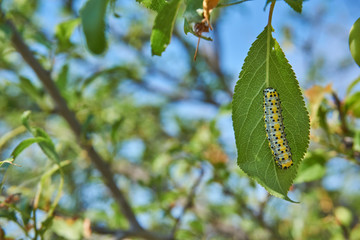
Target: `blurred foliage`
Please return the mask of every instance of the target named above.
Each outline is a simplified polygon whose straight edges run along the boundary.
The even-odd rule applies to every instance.
[[[214,41],[214,48],[201,52],[196,63],[192,62],[194,46],[180,30],[187,15],[186,1],[180,1],[180,10],[173,29],[172,41],[180,50],[169,49],[161,58],[151,58],[150,39],[153,23],[164,7],[176,2],[141,0],[130,3],[119,1],[107,1],[108,8],[95,8],[100,19],[92,19],[98,26],[94,29],[81,22],[89,18],[85,1],[56,1],[56,7],[43,10],[47,2],[38,0],[2,0],[1,4],[5,17],[13,22],[30,48],[32,53],[50,73],[60,92],[81,123],[84,135],[110,166],[119,187],[125,194],[142,225],[153,232],[170,234],[177,220],[181,222],[175,232],[175,239],[360,239],[360,190],[358,185],[360,168],[359,77],[352,81],[346,94],[339,94],[332,85],[319,86],[326,77],[323,72],[328,67],[326,58],[312,52],[314,48],[312,39],[305,39],[300,47],[306,54],[307,88],[304,93],[311,118],[310,146],[289,195],[301,203],[295,204],[268,196],[266,192],[240,170],[236,163],[235,143],[223,136],[232,131],[230,103],[232,96],[232,79],[219,61],[219,43]],[[11,31],[0,21],[0,179],[1,183],[0,208],[0,239],[109,239],[120,236],[121,230],[129,229],[129,223],[107,189],[106,184],[64,119],[59,116],[59,110],[41,83],[11,44]],[[327,10],[315,11],[315,17],[300,15],[295,16],[316,29]],[[89,30],[99,33],[99,49],[88,46]],[[288,26],[287,32],[293,34],[285,41],[298,41],[298,30]],[[355,66],[344,65],[343,59],[336,59],[340,72]],[[183,217],[178,219],[194,189],[194,194]],[[86,47],[96,53],[104,51],[99,57],[89,54]],[[299,9],[296,1],[285,1]],[[186,27],[191,28],[194,22],[188,22]],[[216,21],[212,19],[212,24],[216,30]],[[201,184],[193,188],[199,178]],[[214,9],[222,14],[224,10]]]

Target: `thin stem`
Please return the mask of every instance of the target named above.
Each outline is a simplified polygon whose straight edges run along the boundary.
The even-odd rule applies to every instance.
[[[268,26],[271,26],[273,12],[276,1],[273,1],[271,4],[269,13],[268,22]]]
[[[338,96],[335,92],[332,92],[332,95],[336,106],[339,113],[340,122],[341,124],[341,128],[345,136],[348,136],[350,131],[349,130],[347,124],[346,117],[346,113],[344,113],[342,106],[341,101]]]
[[[215,7],[217,8],[226,7],[234,5],[243,3],[248,1],[252,1],[250,0],[239,0],[241,1],[237,1],[229,3],[220,3]]]
[[[174,237],[176,232],[180,225],[181,221],[183,218],[186,212],[192,205],[193,201],[195,197],[196,191],[199,185],[204,174],[204,169],[202,168],[200,168],[200,173],[197,179],[192,187],[188,196],[185,204],[182,210],[182,211],[178,217],[177,219],[176,217],[174,228],[173,226],[172,234],[170,234]]]
[[[267,29],[267,44],[266,61],[266,76],[265,80],[266,84],[266,87],[270,87],[269,75],[270,67],[270,51],[271,37],[272,28],[271,24],[273,12],[275,4],[275,2],[274,0],[271,4],[269,14]]]

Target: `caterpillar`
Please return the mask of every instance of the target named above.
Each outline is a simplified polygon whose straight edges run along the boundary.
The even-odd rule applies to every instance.
[[[264,89],[264,115],[266,134],[269,144],[271,150],[274,157],[276,163],[280,169],[286,169],[293,165],[292,155],[284,130],[285,126],[284,128],[281,106],[280,107],[281,101],[280,103],[279,95],[274,88],[269,87],[269,88]]]

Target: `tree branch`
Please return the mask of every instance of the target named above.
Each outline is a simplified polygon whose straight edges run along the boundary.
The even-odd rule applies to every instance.
[[[125,239],[132,238],[136,237],[137,238],[142,238],[150,240],[173,240],[173,238],[169,236],[163,236],[156,234],[143,230],[139,231],[133,230],[114,230],[98,226],[91,226],[91,230],[96,233],[99,234],[103,234],[112,235],[116,237],[114,238],[120,240]]]
[[[118,204],[122,212],[128,220],[132,229],[140,232],[144,231],[137,220],[135,215],[124,195],[124,194],[117,186],[115,180],[114,182],[113,174],[110,170],[108,163],[104,161],[89,142],[82,136],[82,128],[74,113],[68,107],[66,100],[61,95],[48,71],[45,70],[39,62],[33,55],[29,48],[25,43],[14,25],[10,20],[6,20],[6,23],[12,31],[11,41],[16,50],[33,70],[55,103],[59,113],[67,122],[74,133],[82,148],[87,152],[88,156],[100,172],[106,185],[112,194],[115,200]],[[0,18],[3,18],[3,14],[0,12]]]
[[[174,227],[173,228],[171,235],[172,236],[174,237],[176,232],[180,226],[180,224],[187,210],[192,206],[194,198],[195,198],[196,191],[199,185],[204,174],[204,169],[202,168],[200,168],[200,174],[192,187],[188,196],[185,204],[180,215],[176,218]]]
[[[333,90],[332,94],[335,104],[339,113],[339,116],[341,124],[341,128],[343,132],[346,136],[348,136],[350,131],[349,130],[347,126],[346,115],[343,110],[342,106],[341,101],[336,93]]]

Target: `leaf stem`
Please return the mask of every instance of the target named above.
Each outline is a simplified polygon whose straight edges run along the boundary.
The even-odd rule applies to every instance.
[[[270,65],[269,60],[270,62],[270,52],[271,34],[272,28],[271,24],[273,12],[275,4],[275,2],[274,0],[271,4],[269,14],[267,29],[267,44],[266,61],[266,76],[265,80],[266,84],[266,87],[270,87],[269,77]]]
[[[272,1],[270,8],[268,20],[268,26],[271,26],[273,12],[275,4],[275,1]]]

